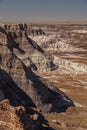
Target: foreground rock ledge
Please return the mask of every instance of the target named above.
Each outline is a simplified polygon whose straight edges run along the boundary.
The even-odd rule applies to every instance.
[[[10,105],[8,100],[3,100],[5,101],[0,102],[0,130],[14,130],[12,129],[19,130],[25,130],[23,129],[28,130],[33,130],[33,124],[31,118],[25,113],[27,112],[25,112],[23,107],[18,107],[16,108]],[[17,114],[18,112],[19,114],[20,115]]]

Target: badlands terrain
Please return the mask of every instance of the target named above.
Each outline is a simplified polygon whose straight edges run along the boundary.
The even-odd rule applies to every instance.
[[[87,24],[57,24],[53,25],[47,24],[0,24],[0,130],[47,130],[87,130]]]

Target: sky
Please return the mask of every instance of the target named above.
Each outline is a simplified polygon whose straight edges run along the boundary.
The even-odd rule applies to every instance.
[[[87,21],[87,0],[0,0],[0,22],[50,22],[67,21]]]

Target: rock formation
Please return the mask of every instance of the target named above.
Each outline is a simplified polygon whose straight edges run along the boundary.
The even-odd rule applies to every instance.
[[[53,58],[47,53],[35,42],[30,39],[27,32],[27,25],[23,24],[24,25],[21,24],[17,25],[4,25],[0,27],[0,74],[0,91],[2,96],[0,96],[0,100],[5,99],[3,98],[8,98],[11,104],[15,106],[23,105],[24,106],[30,106],[37,107],[40,111],[47,112],[61,112],[66,110],[68,106],[72,106],[74,104],[73,103],[66,95],[56,88],[47,82],[42,78],[38,76],[34,73],[35,70],[44,71],[52,70],[56,69],[56,67],[53,63]]]
[[[33,27],[31,26],[33,25],[29,25],[24,23],[25,24],[14,24],[16,25],[12,24],[14,25],[7,24],[9,25],[3,24],[0,25],[0,26],[6,30],[7,31],[15,31],[19,30],[22,31],[26,31],[27,33],[27,35],[45,35],[45,33],[41,28]]]
[[[4,28],[0,27],[0,44],[2,45],[6,45],[6,47],[8,47],[11,51],[12,52],[19,58],[22,60],[26,61],[27,64],[32,63],[34,63],[36,66],[37,70],[45,71],[50,70],[52,70],[56,68],[56,67],[53,63],[53,57],[52,57],[47,53],[38,45],[28,37],[27,29],[27,25],[25,31],[23,27],[23,32],[22,29],[21,30],[20,26],[15,25],[14,27],[13,25],[9,27],[8,25],[6,28],[9,28],[9,30],[7,29],[6,31]]]
[[[31,119],[26,113],[23,107],[19,106],[21,107],[16,107],[16,108],[10,105],[9,101],[7,100],[3,100],[5,101],[0,102],[0,130],[13,130],[11,129],[20,130],[33,130],[33,124]]]

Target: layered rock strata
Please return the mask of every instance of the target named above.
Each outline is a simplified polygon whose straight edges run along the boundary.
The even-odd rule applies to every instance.
[[[67,108],[68,107],[73,105],[73,103],[66,95],[56,88],[50,84],[42,78],[38,76],[34,73],[35,70],[44,71],[52,70],[56,69],[56,65],[54,64],[53,63],[53,58],[40,47],[37,43],[33,41],[28,37],[27,30],[27,26],[21,25],[24,26],[24,30],[22,27],[18,26],[16,28],[16,24],[14,27],[16,29],[13,29],[13,25],[8,28],[7,30],[8,25],[7,27],[0,27],[0,90],[2,94],[1,99],[6,98],[8,98],[12,105],[17,106],[21,105],[26,106],[31,106],[36,107],[40,110],[38,111],[49,112],[62,112],[66,110]]]

